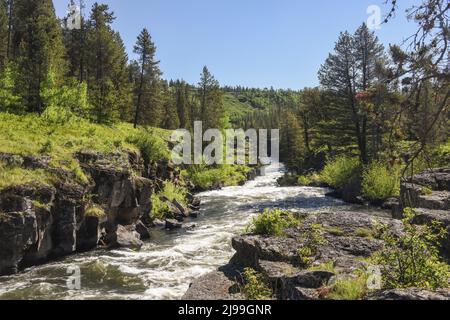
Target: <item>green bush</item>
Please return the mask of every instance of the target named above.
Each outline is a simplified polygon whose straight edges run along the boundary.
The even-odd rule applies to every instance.
[[[337,189],[342,188],[360,174],[361,170],[361,164],[359,160],[360,159],[342,156],[341,156],[328,163],[323,170],[320,175],[322,180],[330,186]]]
[[[392,233],[388,226],[378,226],[381,238],[385,243],[384,248],[378,252],[372,257],[373,263],[382,267],[383,284],[385,288],[391,289],[396,288],[405,288],[414,287],[434,290],[449,287],[450,269],[449,265],[442,261],[439,255],[440,241],[446,236],[447,232],[438,222],[434,222],[430,225],[422,226],[417,226],[412,223],[416,213],[411,209],[405,209],[404,229],[404,235],[399,237]]]
[[[200,190],[208,190],[214,187],[221,186],[232,186],[239,185],[243,183],[247,180],[247,174],[251,168],[241,165],[219,165],[218,167],[210,168],[203,165],[197,165],[195,166],[190,166],[188,169],[187,174],[191,182]]]
[[[287,173],[277,180],[277,184],[281,187],[297,186],[298,184],[298,179],[297,175],[294,175],[290,173]]]
[[[364,170],[362,182],[362,192],[364,197],[371,200],[384,200],[391,197],[400,196],[400,167],[392,168],[388,168],[384,165],[378,162],[373,162]]]
[[[277,209],[272,210],[266,209],[263,213],[254,218],[250,224],[247,229],[251,233],[260,235],[281,236],[285,229],[292,227],[298,226],[301,221],[291,213]]]
[[[161,192],[153,194],[151,198],[152,204],[152,219],[164,219],[168,217],[170,210],[168,203],[160,199],[164,198],[171,202],[175,200],[186,207],[187,203],[186,199],[188,191],[182,187],[177,187],[171,182],[166,182],[163,189]]]
[[[242,290],[242,291],[247,300],[270,300],[272,297],[272,290],[271,290],[267,280],[263,275],[250,268],[246,268],[243,275],[245,285]]]
[[[154,131],[141,129],[141,131],[127,138],[127,142],[136,145],[143,154],[147,161],[158,161],[162,159],[169,159],[170,157],[169,148],[168,150],[167,142],[159,137]]]

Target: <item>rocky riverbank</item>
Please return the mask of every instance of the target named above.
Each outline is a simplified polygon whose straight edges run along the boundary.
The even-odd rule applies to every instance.
[[[393,234],[401,235],[403,231],[402,212],[405,207],[417,208],[417,214],[414,223],[423,224],[437,220],[450,232],[450,169],[435,169],[402,181],[402,190],[400,199],[390,199],[392,214],[387,213],[386,217],[377,217],[367,214],[352,212],[323,212],[306,216],[300,227],[286,229],[286,234],[281,237],[248,234],[236,237],[231,242],[236,253],[229,264],[199,279],[193,283],[184,298],[189,299],[244,299],[241,289],[243,284],[242,272],[246,268],[251,268],[261,273],[268,281],[276,299],[287,300],[315,300],[328,299],[330,287],[339,280],[355,277],[355,272],[368,268],[367,259],[383,247],[384,242],[375,235],[380,224],[388,227]],[[450,290],[439,290],[434,292],[413,288],[390,290],[374,290],[366,293],[363,298],[370,300],[450,300]],[[324,241],[318,246],[312,262],[312,267],[305,268],[302,264],[300,252],[305,246],[305,235],[313,224],[322,226]],[[442,244],[442,257],[449,258],[450,236],[446,237]]]
[[[24,157],[4,153],[0,154],[0,160],[6,163],[13,163],[27,169],[42,169],[54,173],[58,178],[54,185],[40,184],[30,184],[18,185],[4,189],[0,193],[0,275],[13,274],[27,267],[43,263],[62,256],[94,249],[98,246],[112,248],[121,247],[138,249],[143,245],[142,240],[150,238],[150,229],[155,225],[150,216],[152,207],[151,195],[161,189],[164,183],[169,181],[176,186],[193,189],[194,187],[181,178],[180,170],[168,161],[163,160],[158,162],[146,163],[140,153],[132,152],[107,155],[93,152],[79,152],[76,156],[85,174],[90,177],[88,183],[78,183],[73,173],[62,169],[52,169],[49,158]],[[178,228],[186,217],[195,217],[201,202],[194,196],[188,195],[188,208],[175,201],[168,203],[171,211],[176,220],[159,221],[160,226],[168,228]]]

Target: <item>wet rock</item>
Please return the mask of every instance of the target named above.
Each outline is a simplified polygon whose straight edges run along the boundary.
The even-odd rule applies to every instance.
[[[141,241],[142,240],[146,240],[151,238],[149,230],[141,221],[138,221],[135,226],[136,232],[139,233]]]
[[[406,300],[410,301],[415,300],[450,300],[450,290],[441,290],[434,292],[424,290],[415,288],[409,288],[407,289],[398,289],[382,291],[371,294],[367,299],[370,300]]]
[[[165,220],[165,228],[171,230],[178,229],[182,228],[182,223],[181,223],[176,220],[172,219],[169,219]]]
[[[199,212],[197,211],[190,211],[189,216],[191,218],[198,218],[199,214]]]
[[[113,233],[108,235],[109,246],[112,248],[118,247],[139,250],[143,246],[143,242],[140,239],[140,235],[130,226],[126,227],[121,225],[117,225],[116,231]]]
[[[27,201],[26,205],[26,210],[21,212],[2,212],[0,209],[0,274],[12,274],[18,272],[25,253],[36,243],[38,238],[36,217],[32,209],[31,201]]]
[[[177,214],[182,216],[183,217],[189,217],[189,213],[187,209],[175,199],[171,202],[171,204],[176,210]]]
[[[84,217],[84,218],[78,229],[77,234],[77,240],[76,245],[77,251],[82,251],[80,252],[87,251],[93,249],[98,245],[101,235],[101,224],[106,221],[106,217]]]
[[[154,219],[152,223],[152,227],[157,228],[165,228],[166,224],[166,222],[164,221],[158,220],[160,219]]]
[[[192,231],[196,229],[197,227],[197,225],[195,224],[191,224],[185,227],[185,229],[189,231]]]

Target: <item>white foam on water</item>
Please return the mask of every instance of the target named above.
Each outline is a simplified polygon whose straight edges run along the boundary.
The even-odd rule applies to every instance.
[[[228,187],[223,189],[201,193],[202,205],[200,218],[191,222],[197,226],[191,231],[166,234],[145,244],[141,251],[124,250],[96,251],[68,257],[61,262],[53,263],[44,266],[32,268],[18,275],[0,278],[0,299],[14,293],[21,294],[18,290],[25,290],[22,297],[29,298],[37,290],[40,298],[57,299],[180,299],[186,291],[193,280],[227,263],[232,256],[231,240],[233,236],[241,234],[254,216],[265,207],[272,206],[314,212],[331,208],[335,210],[344,205],[342,201],[324,197],[328,190],[321,188],[306,188],[302,187],[278,188],[275,181],[285,173],[282,164],[266,167],[265,175],[238,187]],[[144,285],[128,286],[123,287],[115,284],[88,282],[82,278],[82,289],[76,292],[65,290],[64,286],[67,279],[66,268],[75,265],[85,265],[94,262],[98,262],[105,266],[114,266],[125,276],[139,280]],[[57,292],[47,292],[55,285],[59,285]]]

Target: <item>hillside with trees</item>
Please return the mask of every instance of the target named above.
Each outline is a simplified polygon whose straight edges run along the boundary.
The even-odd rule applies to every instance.
[[[71,16],[58,19],[52,0],[0,0],[0,275],[10,275],[51,260],[99,248],[110,249],[125,248],[131,257],[157,229],[162,251],[200,230],[196,223],[186,224],[204,213],[200,202],[203,197],[214,221],[200,227],[205,234],[211,229],[213,259],[231,247],[222,245],[248,222],[245,234],[232,240],[236,254],[228,266],[237,280],[220,270],[203,280],[213,288],[218,283],[231,286],[219,297],[252,299],[356,299],[411,296],[449,298],[450,201],[450,4],[444,0],[422,0],[406,14],[418,29],[405,43],[385,45],[364,22],[354,30],[336,30],[334,47],[317,71],[318,87],[291,89],[257,88],[221,84],[208,66],[199,69],[197,83],[165,78],[158,56],[158,49],[149,26],[143,26],[129,52],[115,23],[116,15],[107,4],[97,2],[83,14],[79,28],[71,27]],[[206,160],[193,165],[175,165],[171,158],[173,130],[182,129],[193,134],[195,121],[201,121],[204,129],[280,129],[280,167],[269,166],[272,181],[261,180],[249,186],[260,193],[245,193],[248,181],[256,178],[262,165],[206,164]],[[192,270],[211,269],[210,256],[198,263],[200,248],[194,246],[165,254],[161,261],[184,259],[177,268],[196,262],[185,279],[192,280]],[[382,291],[368,294],[367,277],[354,271],[370,263],[380,265],[386,281]],[[123,271],[94,265],[95,272],[104,273],[101,281],[121,287],[129,278],[118,279]],[[398,12],[396,0],[390,0],[384,24],[388,25]],[[204,285],[193,286],[185,297],[205,297]],[[299,285],[299,279],[311,280],[311,273],[315,278],[310,291]],[[83,1],[69,0],[70,5],[83,5]],[[317,207],[335,212],[313,212]],[[378,215],[369,215],[371,210],[384,210]],[[294,204],[292,212],[282,208]],[[178,273],[173,280],[179,285]]]

